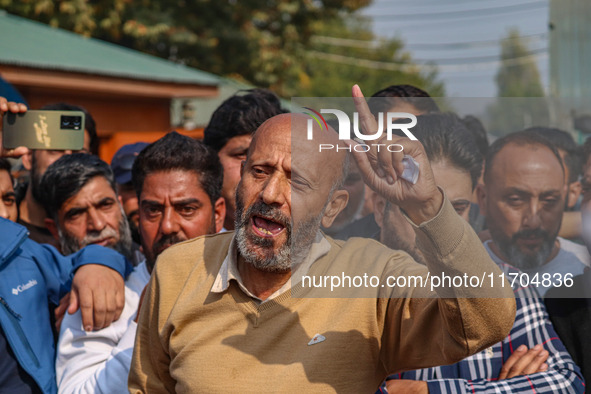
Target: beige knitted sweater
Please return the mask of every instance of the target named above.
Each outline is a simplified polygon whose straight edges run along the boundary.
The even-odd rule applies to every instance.
[[[387,276],[435,276],[445,274],[488,276],[495,279],[477,288],[455,288],[439,297],[428,288],[391,287],[363,288],[342,288],[332,293],[326,289],[302,287],[301,282],[276,298],[260,304],[245,295],[234,280],[224,293],[214,293],[210,291],[228,250],[233,234],[227,233],[202,237],[171,247],[162,254],[157,263],[141,311],[129,381],[130,393],[303,392],[374,392],[388,373],[410,369],[453,363],[503,339],[512,327],[516,309],[511,287],[498,278],[499,271],[468,224],[457,215],[447,199],[436,217],[416,228],[417,242],[427,257],[429,274],[426,267],[415,263],[407,253],[391,250],[374,241],[356,238],[343,243],[330,239],[331,251],[316,261],[308,272],[310,276],[350,275],[375,275],[384,284]]]

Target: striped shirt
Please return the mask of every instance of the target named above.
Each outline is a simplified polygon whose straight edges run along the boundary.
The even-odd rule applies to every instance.
[[[455,364],[411,371],[400,374],[391,375],[386,379],[406,379],[427,381],[429,393],[499,393],[517,392],[546,393],[584,393],[585,387],[580,369],[574,363],[555,331],[550,321],[543,302],[532,287],[514,287],[517,308],[515,322],[508,336],[502,341]],[[500,380],[498,379],[502,366],[516,349],[522,344],[531,349],[537,344],[542,344],[549,353],[547,361],[548,367],[547,371]],[[515,268],[506,264],[498,264],[505,274],[521,272]]]

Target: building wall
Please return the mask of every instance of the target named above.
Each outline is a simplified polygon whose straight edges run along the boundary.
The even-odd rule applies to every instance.
[[[61,92],[54,90],[49,91],[43,89],[16,86],[27,100],[31,109],[37,109],[46,104],[61,102],[82,106],[90,112],[97,124],[97,132],[100,138],[105,139],[118,132],[143,131],[166,131],[170,128],[169,99],[111,97],[94,94],[88,94],[65,92]]]
[[[577,99],[591,98],[591,0],[550,0],[550,92],[553,98]]]

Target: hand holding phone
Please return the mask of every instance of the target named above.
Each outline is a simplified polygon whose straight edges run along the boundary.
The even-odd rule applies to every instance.
[[[83,112],[79,111],[68,111],[46,110],[42,111],[34,110],[30,110],[24,113],[6,113],[3,119],[3,144],[5,148],[12,149],[21,146],[25,146],[31,149],[40,150],[69,150],[76,151],[82,149],[84,142],[84,126],[85,116]]]
[[[3,135],[1,126],[3,117],[4,114],[8,112],[13,113],[23,113],[27,111],[27,106],[21,103],[9,102],[4,97],[0,97],[0,157],[10,157],[17,158],[27,153],[29,149],[24,146],[17,147],[13,149],[5,149],[3,143]]]

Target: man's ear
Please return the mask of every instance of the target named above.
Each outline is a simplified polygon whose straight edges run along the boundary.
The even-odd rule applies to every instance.
[[[376,222],[380,228],[383,228],[383,224],[385,212],[386,203],[387,203],[386,199],[380,195],[376,193],[376,197],[374,199],[374,217]]]
[[[50,232],[54,238],[58,241],[58,245],[60,241],[59,233],[56,222],[53,219],[49,218],[45,218],[44,221],[46,227]]]
[[[220,232],[222,229],[226,214],[226,209],[225,200],[222,196],[215,202],[214,209],[214,213],[215,229],[216,233]]]
[[[486,197],[487,199],[486,192],[486,188],[484,184],[478,184],[476,187],[476,192],[478,200],[479,209],[479,213],[484,216],[486,216]]]
[[[34,154],[32,150],[30,148],[27,153],[21,157],[22,162],[23,166],[27,171],[31,171],[32,167],[32,155]]]
[[[566,200],[567,208],[573,208],[576,204],[582,191],[582,186],[580,181],[575,181],[577,182],[570,183],[568,186],[567,191],[567,195]]]
[[[345,190],[341,189],[335,191],[332,195],[330,200],[324,212],[321,222],[322,226],[328,229],[332,224],[334,220],[338,215],[346,206],[349,198],[349,193]]]

